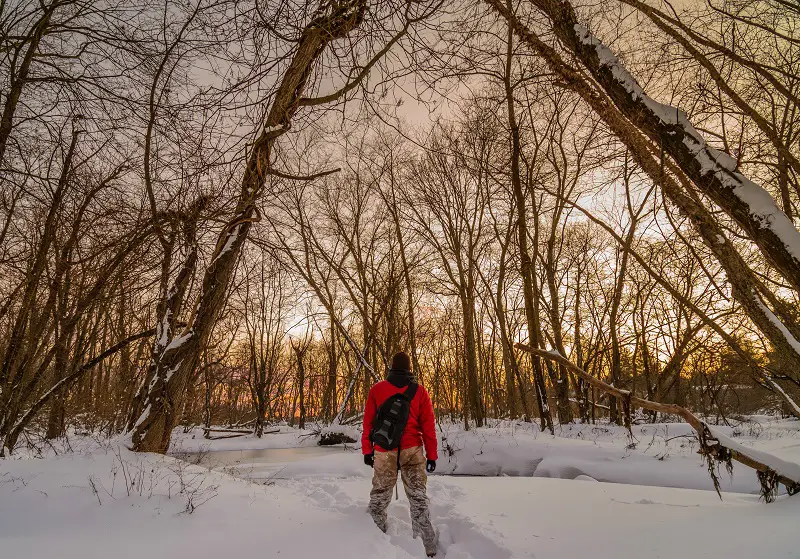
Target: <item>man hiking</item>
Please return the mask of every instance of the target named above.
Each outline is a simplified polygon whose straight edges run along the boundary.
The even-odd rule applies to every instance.
[[[370,390],[365,408],[363,422],[362,449],[365,464],[374,468],[372,488],[370,495],[369,511],[377,526],[385,533],[387,528],[387,509],[391,501],[399,469],[410,507],[414,538],[421,535],[427,556],[436,556],[437,536],[431,522],[426,491],[427,474],[436,470],[437,444],[434,413],[429,395],[423,386],[417,384],[412,373],[409,356],[403,351],[394,355],[387,379],[376,384]]]

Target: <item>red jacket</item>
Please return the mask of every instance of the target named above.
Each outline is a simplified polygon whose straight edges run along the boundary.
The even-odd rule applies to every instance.
[[[400,447],[401,449],[424,445],[427,459],[432,460],[437,460],[437,440],[435,430],[435,419],[432,405],[429,395],[424,387],[419,385],[416,394],[410,404],[409,417],[401,439]],[[373,447],[369,437],[378,408],[391,396],[398,393],[404,393],[408,386],[398,387],[385,380],[373,386],[369,393],[365,408],[363,422],[362,449],[363,455],[371,454],[374,450],[385,453],[385,449],[378,446]]]

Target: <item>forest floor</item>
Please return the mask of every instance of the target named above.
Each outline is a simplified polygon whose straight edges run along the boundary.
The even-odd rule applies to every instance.
[[[197,431],[176,434],[171,456],[139,455],[127,451],[118,441],[72,436],[68,451],[49,449],[39,460],[28,450],[0,462],[0,556],[23,559],[55,556],[67,559],[169,557],[236,559],[241,557],[355,559],[424,558],[421,542],[413,540],[405,495],[391,503],[388,535],[377,530],[366,512],[372,470],[363,465],[358,447],[317,448],[311,434],[284,426],[278,434],[208,441]],[[429,479],[432,518],[440,534],[440,559],[573,558],[661,558],[800,557],[795,537],[800,497],[781,496],[769,506],[759,499],[754,471],[736,464],[732,478],[722,470],[722,500],[716,494],[685,424],[641,425],[634,427],[634,440],[614,426],[572,425],[550,436],[531,426],[505,422],[469,432],[452,425],[440,425],[444,442],[436,474]],[[757,418],[725,429],[742,443],[800,463],[800,422]]]

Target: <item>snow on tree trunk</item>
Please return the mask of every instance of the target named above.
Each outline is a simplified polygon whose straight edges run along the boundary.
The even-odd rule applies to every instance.
[[[778,272],[796,289],[800,291],[800,233],[767,192],[760,186],[737,171],[737,161],[729,155],[712,148],[689,121],[686,113],[678,108],[659,103],[648,96],[613,52],[579,22],[570,2],[555,0],[532,0],[552,21],[554,31],[562,43],[574,53],[620,110],[638,128],[663,147],[698,188],[728,214],[748,235]]]
[[[365,0],[354,0],[341,4],[323,3],[315,16],[301,34],[291,60],[284,73],[276,92],[262,132],[253,145],[243,177],[238,201],[233,217],[220,233],[211,262],[204,274],[201,291],[195,310],[182,334],[168,345],[158,358],[157,371],[147,396],[145,410],[136,422],[131,435],[133,449],[137,451],[165,453],[168,449],[172,430],[179,420],[188,380],[197,365],[213,328],[225,304],[226,294],[240,253],[253,222],[258,219],[256,205],[269,173],[272,149],[276,138],[288,129],[315,64],[331,42],[346,36],[361,23],[366,6]]]
[[[795,341],[800,335],[800,327],[793,318],[781,310],[780,302],[755,274],[733,244],[728,241],[718,220],[689,189],[693,164],[700,162],[707,166],[708,175],[705,180],[718,184],[726,175],[728,183],[734,179],[743,189],[738,192],[752,202],[758,201],[762,211],[769,205],[768,194],[762,190],[763,196],[754,193],[754,185],[739,174],[726,169],[730,162],[715,163],[709,155],[721,156],[677,124],[665,130],[688,138],[698,152],[682,159],[673,156],[679,168],[689,178],[664,172],[664,167],[654,154],[652,141],[653,133],[647,129],[649,120],[632,113],[651,113],[651,120],[663,123],[653,111],[658,109],[658,104],[645,105],[640,87],[635,96],[614,76],[611,68],[603,64],[597,48],[599,41],[582,33],[569,2],[558,0],[531,0],[533,4],[544,12],[552,22],[553,30],[563,44],[585,65],[603,89],[603,93],[553,47],[542,40],[499,0],[485,0],[494,10],[508,21],[517,35],[542,58],[565,87],[574,90],[595,111],[629,150],[635,161],[662,190],[666,198],[684,214],[725,271],[734,297],[749,317],[771,342],[773,346],[795,366],[800,367],[800,358]],[[763,221],[752,221],[750,230],[762,240],[771,235],[777,239],[776,229],[780,234],[783,244],[797,247],[798,232],[779,224],[786,219],[772,202],[777,212],[769,211],[778,227],[762,229]],[[615,57],[612,63],[609,50],[602,58],[605,63],[613,64],[619,76],[629,75]],[[702,181],[697,186],[704,191],[709,187]],[[772,252],[780,251],[780,247],[772,243]],[[775,311],[770,311],[763,301],[768,301]],[[737,198],[732,192],[722,198]],[[776,391],[780,397],[786,396],[784,391]],[[661,110],[665,115],[671,111]]]

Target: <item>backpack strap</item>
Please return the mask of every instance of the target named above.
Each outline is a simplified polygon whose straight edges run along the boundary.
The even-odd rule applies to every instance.
[[[400,454],[401,456],[401,446],[402,445],[398,444],[397,453],[397,471],[400,471],[401,469]],[[397,490],[396,492],[396,500],[400,498],[397,494]]]
[[[409,405],[415,396],[419,385],[413,382],[408,385],[406,391],[402,395],[408,400]],[[397,468],[398,472],[401,468],[400,457],[401,447],[402,446],[398,445],[397,454]],[[409,411],[410,414],[410,408]]]
[[[403,394],[410,403],[413,400],[417,391],[419,385],[413,382],[408,385],[408,387]]]

